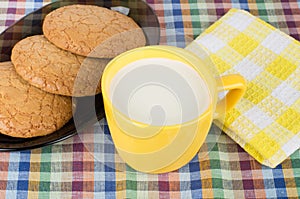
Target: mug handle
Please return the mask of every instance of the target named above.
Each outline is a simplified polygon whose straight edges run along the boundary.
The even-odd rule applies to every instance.
[[[215,110],[216,115],[214,117],[215,119],[219,118],[232,109],[239,101],[243,96],[245,94],[246,88],[246,81],[242,76],[237,74],[232,74],[234,75],[226,75],[221,77],[217,79],[218,85],[218,92],[229,90],[225,97],[218,102],[216,108],[216,112]]]

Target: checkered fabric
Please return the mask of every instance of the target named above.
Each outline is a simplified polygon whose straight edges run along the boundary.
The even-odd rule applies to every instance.
[[[260,162],[271,167],[275,167],[300,147],[300,43],[272,26],[245,11],[235,9],[231,9],[228,13],[211,26],[192,43],[187,48],[193,52],[197,52],[197,47],[205,48],[221,75],[238,73],[245,77],[248,82],[247,91],[239,104],[231,111],[226,116],[224,125],[226,133],[256,159]]]
[[[261,165],[238,145],[225,134],[221,134],[218,142],[207,156],[201,159],[197,156],[188,164],[177,171],[165,174],[157,175],[142,174],[127,168],[125,172],[116,172],[106,165],[110,160],[113,165],[117,159],[111,159],[111,154],[115,154],[113,147],[108,146],[104,149],[99,147],[99,139],[94,139],[94,152],[101,154],[104,162],[96,161],[93,155],[87,151],[79,136],[75,136],[58,144],[28,151],[4,153],[0,153],[0,198],[6,198],[10,199],[17,198],[23,199],[30,198],[72,198],[76,199],[83,198],[128,198],[132,199],[139,198],[160,198],[164,199],[171,198],[195,199],[202,198],[298,198],[300,194],[300,153],[298,149],[292,155],[274,169]],[[232,7],[247,10],[298,40],[300,36],[300,6],[297,1],[248,1],[244,0],[208,1],[200,0],[196,1],[176,0],[146,0],[155,11],[161,23],[163,42],[174,42],[189,38],[194,39],[224,14]],[[0,18],[2,30],[10,24],[28,10],[36,9],[42,4],[41,0],[8,0],[0,2]],[[97,124],[86,129],[81,133],[98,135],[101,130]],[[105,125],[104,133],[109,135],[109,129]],[[12,20],[10,23],[5,20]]]
[[[6,0],[1,0],[0,3],[0,32],[1,32],[18,20],[26,14],[27,14],[38,8],[39,8],[48,3],[52,1],[50,0],[44,0],[46,1],[38,0],[31,0],[27,1],[23,0],[12,0],[14,1]]]

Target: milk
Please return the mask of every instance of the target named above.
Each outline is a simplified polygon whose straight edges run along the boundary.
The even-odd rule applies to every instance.
[[[145,58],[130,63],[119,70],[112,80],[110,87],[109,97],[116,109],[131,119],[142,123],[156,126],[173,125],[185,123],[197,118],[207,110],[211,102],[209,90],[206,83],[203,79],[200,74],[195,71],[190,65],[179,61],[165,58]]]

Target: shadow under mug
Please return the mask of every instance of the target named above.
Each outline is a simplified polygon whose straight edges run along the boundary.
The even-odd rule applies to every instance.
[[[211,72],[206,61],[186,50],[180,48],[168,46],[147,46],[126,52],[113,59],[107,66],[103,74],[101,82],[105,113],[113,141],[120,157],[130,166],[139,171],[149,173],[161,173],[173,171],[187,164],[197,153],[205,140],[211,126],[213,119],[224,116],[225,112],[229,111],[242,97],[246,89],[246,83],[243,77],[237,74],[229,75],[216,78]],[[218,100],[218,93],[225,90],[229,90],[223,99]]]

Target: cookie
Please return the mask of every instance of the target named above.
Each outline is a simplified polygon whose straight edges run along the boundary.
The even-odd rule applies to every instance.
[[[112,58],[121,53],[131,49],[143,46],[147,43],[142,29],[137,25],[133,19],[120,13],[102,7],[89,5],[71,5],[69,6],[62,7],[53,11],[46,16],[43,25],[43,31],[46,38],[57,46],[63,49],[79,55],[92,57],[105,58]]]
[[[51,94],[43,91],[29,84],[17,74],[11,62],[2,62],[0,65],[0,119],[0,133],[14,137],[26,138],[47,135],[57,130],[70,120],[72,116],[72,99],[69,97]]]
[[[100,78],[105,67],[110,60],[106,59],[86,58],[61,49],[57,47],[46,39],[43,35],[34,35],[36,36],[27,37],[16,44],[13,49],[11,59],[18,74],[31,84],[45,91],[55,94],[80,97],[83,96],[89,96],[97,94],[101,92],[100,82]]]

